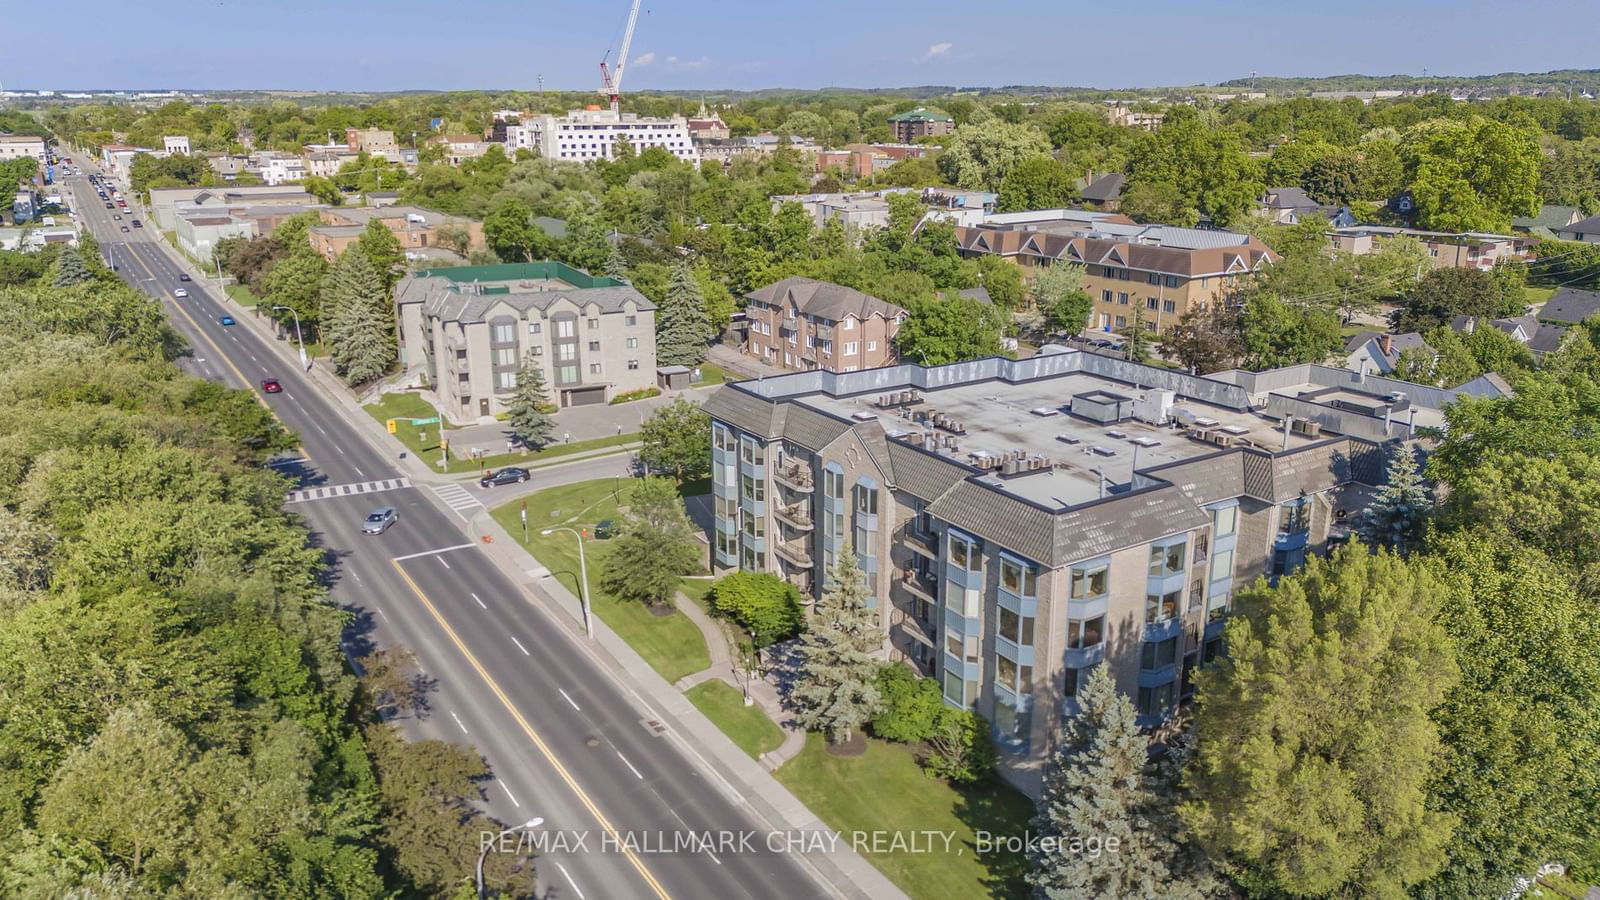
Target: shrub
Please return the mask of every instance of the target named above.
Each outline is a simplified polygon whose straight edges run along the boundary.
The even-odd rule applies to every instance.
[[[792,636],[799,631],[804,619],[800,606],[799,592],[794,586],[774,575],[764,572],[741,572],[727,575],[716,584],[710,595],[712,611],[733,621],[748,632],[758,648]]]
[[[936,719],[943,706],[942,696],[938,684],[934,679],[920,677],[908,666],[902,663],[889,663],[880,669],[876,681],[883,703],[883,708],[870,724],[873,734],[881,739],[909,743],[925,740],[933,733]]]
[[[987,720],[973,711],[942,707],[936,715],[933,729],[928,739],[929,752],[922,762],[926,770],[956,784],[970,784],[986,780],[993,774],[997,759]]]
[[[657,387],[647,387],[614,395],[608,404],[615,405],[658,396],[663,392]]]

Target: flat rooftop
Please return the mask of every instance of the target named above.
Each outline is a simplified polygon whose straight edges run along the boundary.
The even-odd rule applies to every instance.
[[[1133,482],[1133,472],[1219,452],[1220,445],[1188,436],[1189,428],[1201,428],[1225,433],[1239,446],[1250,444],[1274,452],[1284,449],[1283,424],[1252,413],[1177,396],[1172,408],[1173,422],[1160,426],[1129,418],[1106,424],[1069,412],[1075,396],[1103,403],[1138,402],[1153,391],[1089,372],[1079,371],[1017,383],[986,380],[916,391],[922,402],[908,407],[882,408],[879,393],[839,397],[816,393],[793,397],[793,402],[851,421],[877,419],[891,438],[924,447],[927,434],[939,436],[939,454],[962,463],[984,467],[1014,453],[1049,461],[1045,466],[1014,475],[986,474],[981,480],[1023,500],[1050,507],[1067,508],[1100,498],[1102,472],[1110,494]],[[1288,449],[1298,448],[1327,439],[1290,432]],[[960,434],[927,421],[936,413],[959,424]],[[954,449],[943,445],[953,437]]]

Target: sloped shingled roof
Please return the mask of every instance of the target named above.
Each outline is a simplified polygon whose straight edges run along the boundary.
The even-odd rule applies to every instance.
[[[902,308],[854,289],[829,282],[796,276],[781,280],[750,292],[746,297],[762,303],[781,306],[793,301],[800,313],[831,321],[838,321],[849,315],[862,320],[877,314],[891,319],[906,312]]]

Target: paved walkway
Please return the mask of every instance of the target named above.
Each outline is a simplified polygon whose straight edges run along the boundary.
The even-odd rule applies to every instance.
[[[784,374],[784,370],[765,363],[753,357],[740,352],[737,348],[718,342],[710,346],[707,359],[728,371],[731,380],[755,378]]]
[[[784,740],[780,747],[761,756],[761,763],[773,772],[802,750],[805,743],[805,731],[796,725],[783,705],[777,686],[766,678],[749,676],[740,670],[732,659],[727,635],[716,619],[680,592],[677,597],[677,608],[699,628],[707,644],[712,664],[705,669],[682,678],[674,686],[684,691],[708,680],[719,679],[744,692],[748,681],[748,694],[770,719],[777,723],[784,732]]]

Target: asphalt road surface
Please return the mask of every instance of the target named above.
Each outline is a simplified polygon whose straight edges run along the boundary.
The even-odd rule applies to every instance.
[[[336,487],[329,497],[294,501],[287,507],[305,517],[315,541],[329,552],[332,599],[356,614],[345,648],[357,658],[375,647],[405,645],[435,684],[426,714],[399,723],[410,736],[472,744],[485,756],[495,775],[484,787],[484,809],[510,825],[542,816],[549,846],[537,862],[542,895],[587,900],[642,897],[712,898],[832,896],[808,863],[764,851],[723,853],[702,844],[669,853],[654,852],[677,833],[758,832],[764,828],[727,784],[685,744],[646,725],[654,716],[645,700],[615,679],[596,656],[489,561],[461,526],[474,510],[448,506],[426,486],[398,486],[397,449],[372,445],[282,352],[248,324],[220,325],[222,315],[251,316],[218,301],[214,282],[184,281],[153,220],[124,234],[119,227],[145,215],[129,210],[116,222],[83,174],[63,179],[81,219],[127,283],[164,300],[172,322],[194,348],[182,366],[197,376],[252,390],[302,441],[304,454],[274,463],[306,487]],[[626,456],[614,456],[536,471],[535,477],[557,483],[625,473]],[[382,536],[361,535],[358,524],[367,511],[382,504],[397,508],[400,521]],[[346,496],[342,486],[362,483],[390,489]],[[283,392],[264,395],[258,388],[264,378],[277,378]],[[190,293],[184,300],[172,297],[180,286]]]

